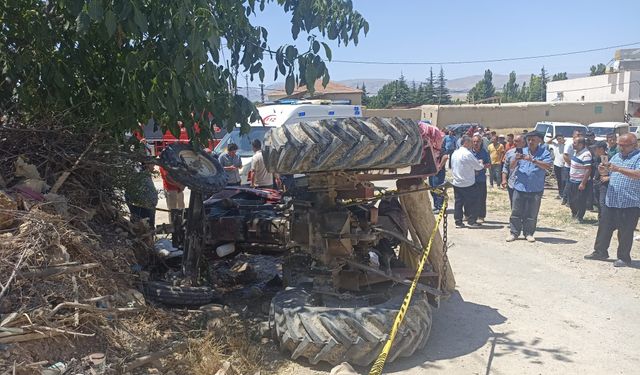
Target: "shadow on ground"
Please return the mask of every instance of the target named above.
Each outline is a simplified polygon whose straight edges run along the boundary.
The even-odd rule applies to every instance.
[[[577,241],[572,239],[559,238],[555,237],[536,237],[536,241],[543,243],[553,244],[557,244],[561,245],[566,244],[573,244],[577,243]]]
[[[536,227],[536,232],[552,233],[563,232],[563,230],[553,228],[543,227]]]
[[[439,368],[435,361],[463,356],[473,352],[484,346],[494,336],[491,326],[503,324],[507,319],[494,308],[487,306],[465,301],[457,291],[446,301],[442,302],[439,309],[434,309],[433,325],[429,340],[426,347],[409,358],[401,358],[385,366],[385,373],[395,372],[412,368]]]
[[[550,356],[552,360],[567,362],[572,362],[569,356],[573,353],[564,348],[546,348],[542,346],[542,339],[536,337],[527,341],[514,338],[517,332],[494,332],[492,327],[500,325],[506,322],[507,318],[492,307],[465,301],[457,291],[448,301],[443,302],[440,308],[434,311],[434,319],[432,331],[426,348],[410,357],[400,359],[385,366],[384,373],[391,373],[411,369],[436,369],[443,368],[436,361],[451,359],[467,355],[487,346],[489,351],[485,370],[487,374],[491,373],[494,358],[512,354],[517,355],[530,363],[539,364]]]

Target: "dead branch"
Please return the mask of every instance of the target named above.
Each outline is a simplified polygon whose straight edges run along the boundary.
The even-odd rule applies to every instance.
[[[50,318],[62,309],[67,308],[72,308],[85,310],[99,313],[108,314],[128,313],[141,311],[141,308],[101,308],[86,304],[71,302],[65,302],[58,304],[49,314]]]
[[[58,267],[52,268],[47,267],[38,271],[31,271],[19,273],[21,277],[30,278],[46,278],[60,275],[70,273],[79,272],[81,271],[99,267],[101,265],[97,263],[88,263],[79,265]]]

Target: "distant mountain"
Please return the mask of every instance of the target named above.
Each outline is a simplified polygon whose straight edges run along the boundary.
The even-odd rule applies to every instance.
[[[475,85],[479,81],[483,78],[483,75],[474,75],[447,80],[447,86],[451,93],[465,94],[469,92]],[[375,95],[381,87],[388,83],[394,81],[390,79],[350,79],[337,82],[350,87],[361,87],[364,82],[367,92],[371,95]],[[508,80],[510,75],[506,74],[497,74],[493,73],[493,82],[496,89],[501,90]],[[520,85],[524,82],[529,82],[531,74],[518,74],[516,79],[518,84]],[[588,73],[569,73],[567,78],[578,78],[588,76]]]

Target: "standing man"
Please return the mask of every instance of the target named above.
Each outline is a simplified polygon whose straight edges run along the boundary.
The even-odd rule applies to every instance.
[[[491,143],[488,148],[488,152],[490,157],[491,166],[490,167],[490,184],[493,188],[495,180],[496,187],[500,187],[501,179],[502,164],[504,157],[505,153],[504,146],[499,142],[497,136],[492,136]]]
[[[607,152],[609,160],[611,160],[618,152],[617,141],[617,137],[615,133],[612,133],[607,135],[606,141],[608,146],[608,152]]]
[[[510,133],[506,135],[508,136],[507,137],[505,147],[505,153],[509,151],[511,149],[516,147],[514,134]]]
[[[227,152],[223,154],[219,157],[219,160],[228,177],[227,186],[240,186],[241,180],[239,170],[243,167],[241,159],[238,154],[237,156],[238,145],[234,143],[229,143],[227,148]]]
[[[575,153],[573,146],[573,141],[566,144],[564,151],[563,157],[565,161],[565,165],[567,174],[566,177],[567,177],[565,181],[569,181],[569,176],[571,160]],[[569,191],[569,184],[565,182],[565,189],[564,187],[562,198],[563,198],[562,203],[563,205],[567,205],[571,198]],[[579,137],[583,136],[582,131],[578,130],[573,130],[572,141]]]
[[[558,190],[558,194],[556,199],[561,199],[562,197],[566,182],[568,178],[568,174],[569,170],[567,170],[567,175],[564,174],[565,162],[564,158],[565,140],[564,136],[560,135],[556,135],[556,143],[553,145],[554,149],[554,159],[553,164],[554,172],[557,182]]]
[[[475,157],[480,161],[484,168],[476,173],[475,180],[476,189],[478,194],[477,201],[477,223],[483,223],[486,216],[487,185],[486,176],[486,169],[491,166],[491,160],[489,154],[484,146],[483,137],[479,136],[473,136],[472,141],[473,147],[472,152]]]
[[[552,158],[549,149],[540,147],[544,134],[535,131],[526,134],[527,147],[523,148],[522,153],[517,152],[510,164],[511,173],[515,175],[511,218],[510,219],[510,233],[506,240],[508,242],[515,241],[522,232],[528,242],[535,242],[534,233],[536,229],[539,210],[544,189],[545,171],[552,166]]]
[[[461,147],[456,150],[452,156],[452,170],[455,201],[454,219],[457,228],[464,228],[463,217],[464,210],[468,213],[469,217],[468,222],[469,226],[474,227],[482,225],[477,222],[477,207],[478,194],[475,182],[476,172],[484,170],[484,165],[471,153],[472,143],[472,138],[466,135],[461,137]]]
[[[515,178],[515,174],[511,173],[510,165],[512,161],[515,158],[517,149],[523,149],[526,145],[523,135],[517,134],[513,139],[514,147],[505,153],[505,161],[503,165],[502,174],[502,182],[501,186],[507,189],[510,201],[511,206],[513,202],[513,193]]]
[[[608,258],[608,250],[613,232],[618,229],[618,239],[617,260],[613,263],[614,267],[622,267],[630,265],[631,261],[630,254],[633,242],[634,231],[637,225],[640,214],[640,152],[637,145],[637,137],[631,132],[618,137],[617,144],[619,152],[607,163],[603,163],[599,168],[602,175],[609,174],[609,185],[607,190],[605,204],[606,208],[602,213],[594,246],[594,252],[586,256],[585,259],[603,260]]]
[[[160,170],[167,207],[170,210],[174,210],[179,209],[181,210],[185,208],[184,195],[184,189],[185,187],[174,180],[169,176],[167,171],[164,168],[160,167]]]
[[[575,154],[571,159],[569,181],[569,205],[572,213],[572,217],[580,223],[583,222],[587,204],[588,195],[593,193],[588,184],[591,173],[592,157],[591,153],[586,146],[586,139],[583,137],[576,137],[573,142],[573,147]]]
[[[251,169],[252,173],[251,180],[251,187],[256,188],[263,188],[274,189],[274,177],[272,173],[268,172],[264,163],[263,156],[261,150],[261,141],[255,138],[252,142],[252,146],[254,153],[252,157],[251,164]]]

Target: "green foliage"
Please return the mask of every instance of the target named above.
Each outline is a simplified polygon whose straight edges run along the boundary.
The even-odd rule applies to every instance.
[[[371,98],[369,97],[364,81],[361,88],[362,92],[362,105],[367,106],[369,106],[371,101]]]
[[[43,117],[52,112],[64,111],[70,118],[95,118],[103,128],[119,134],[151,119],[178,134],[177,121],[182,120],[193,137],[193,123],[211,121],[230,129],[239,123],[246,129],[248,122],[258,118],[255,106],[245,97],[233,94],[238,70],[248,72],[252,81],[257,78],[264,81],[265,72],[261,61],[268,55],[277,61],[275,76],[284,75],[287,91],[292,92],[296,85],[306,85],[312,93],[316,79],[322,78],[325,85],[329,82],[329,74],[322,55],[331,60],[331,51],[327,44],[317,41],[312,32],[345,45],[351,42],[357,44],[361,33],[367,34],[369,26],[365,19],[353,8],[350,0],[214,0],[176,1],[142,0],[11,0],[0,6],[0,66],[4,79],[0,87],[0,106],[35,117]],[[291,45],[282,46],[273,51],[268,48],[268,30],[252,23],[251,16],[264,10],[266,3],[276,3],[290,18],[291,30],[294,41],[302,32],[308,35],[309,50],[301,51]],[[208,127],[201,127],[200,142],[209,137]],[[230,53],[226,62],[220,54],[223,48]]]
[[[402,74],[399,79],[384,85],[375,96],[369,98],[369,108],[386,108],[398,105],[414,105],[416,106],[428,104],[451,104],[451,97],[446,86],[446,80],[442,67],[436,81],[432,69],[426,82],[418,84],[413,80],[410,87]]]
[[[438,75],[437,85],[434,89],[435,100],[439,104],[451,104],[451,96],[449,95],[449,91],[446,86],[446,80],[444,74],[442,66]]]
[[[596,64],[598,65],[592,65],[590,68],[590,76],[593,76],[606,74],[606,65],[601,63]]]
[[[567,74],[566,72],[561,72],[553,75],[551,81],[555,81],[566,80],[568,79]]]
[[[519,99],[519,84],[516,83],[517,76],[515,71],[512,71],[509,75],[509,79],[503,88],[501,95],[503,102],[517,102]]]
[[[492,81],[492,71],[487,69],[484,74],[483,79],[478,82],[469,92],[467,98],[469,102],[474,102],[485,99],[490,98],[495,96],[495,88]]]
[[[540,76],[534,75],[532,74],[530,78],[528,93],[526,100],[530,102],[535,102],[542,101],[543,94],[542,91],[542,80]]]

